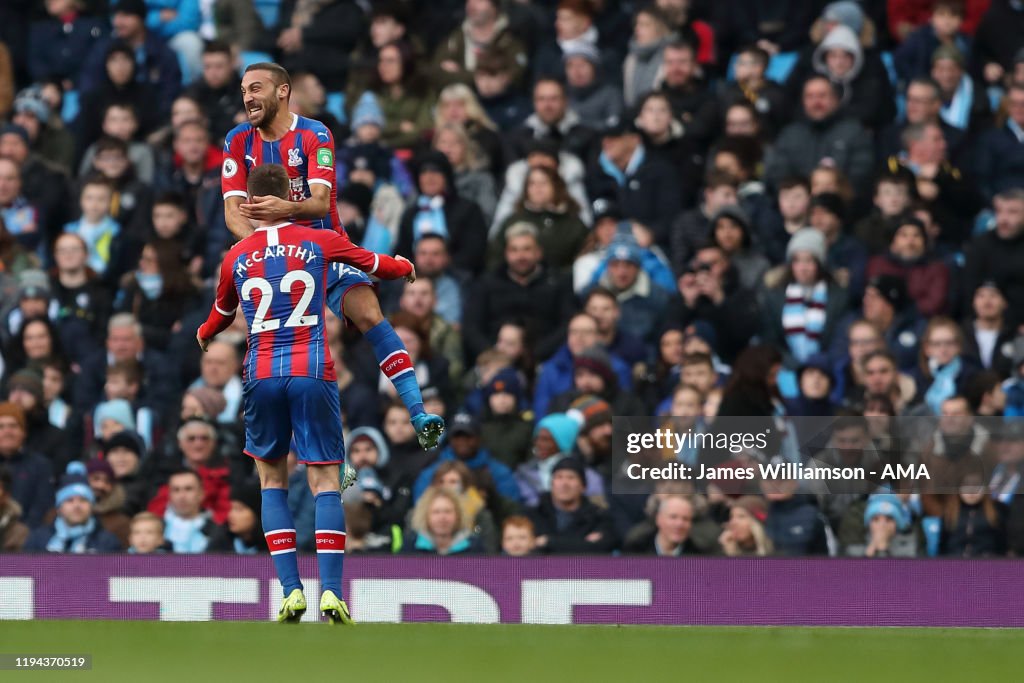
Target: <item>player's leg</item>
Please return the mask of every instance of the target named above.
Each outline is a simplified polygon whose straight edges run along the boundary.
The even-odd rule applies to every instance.
[[[344,512],[341,500],[339,480],[340,467],[344,466],[344,444],[338,393],[333,383],[310,378],[293,378],[290,399],[293,430],[299,461],[307,464],[307,476],[315,505],[315,538],[322,593],[320,611],[334,623],[352,624],[351,616],[342,598],[342,583],[346,535]]]
[[[306,608],[296,557],[296,534],[295,525],[287,501],[288,486],[287,457],[291,436],[292,426],[286,390],[288,380],[266,379],[249,382],[245,385],[243,395],[246,437],[245,453],[255,459],[261,486],[261,514],[264,533],[285,598],[278,616],[280,622],[298,622]]]
[[[388,321],[383,317],[377,296],[365,274],[333,263],[332,272],[328,281],[328,305],[340,318],[349,318],[371,343],[382,372],[389,378],[408,410],[421,446],[426,449],[435,447],[444,430],[444,422],[441,417],[424,412],[422,397],[411,359],[404,345]]]

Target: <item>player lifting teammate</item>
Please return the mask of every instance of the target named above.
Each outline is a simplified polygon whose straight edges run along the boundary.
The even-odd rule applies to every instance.
[[[252,232],[250,221],[278,222],[290,220],[312,227],[332,229],[348,240],[337,214],[333,139],[329,130],[320,122],[293,114],[288,107],[291,86],[288,72],[276,63],[251,64],[245,71],[242,82],[242,95],[248,122],[231,129],[225,140],[222,182],[227,226],[236,237],[243,238]],[[443,418],[425,412],[412,361],[400,339],[383,316],[370,279],[359,270],[335,264],[328,274],[327,305],[337,316],[350,319],[371,343],[382,372],[390,379],[408,409],[421,446],[426,449],[436,446],[444,430]],[[260,196],[247,197],[245,181],[254,168],[267,163],[283,164],[289,177],[288,197]]]
[[[262,524],[285,597],[278,619],[281,623],[299,621],[306,609],[296,558],[296,529],[287,503],[288,489],[287,456],[293,437],[299,461],[307,464],[308,482],[315,499],[315,539],[322,589],[320,611],[334,623],[352,623],[341,589],[345,539],[344,514],[339,491],[339,466],[345,462],[339,394],[324,323],[328,279],[332,262],[342,262],[386,279],[416,279],[411,261],[365,251],[337,233],[257,218],[255,233],[237,243],[227,254],[221,268],[215,304],[196,336],[204,352],[210,340],[233,322],[240,301],[249,330],[248,347],[243,370],[244,389],[245,453],[256,460],[262,491]],[[251,171],[247,183],[249,196],[287,198],[290,179],[283,165],[265,164]]]

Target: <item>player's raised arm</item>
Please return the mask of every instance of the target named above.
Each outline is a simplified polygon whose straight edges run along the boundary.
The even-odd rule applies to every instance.
[[[372,252],[355,245],[348,239],[332,232],[324,231],[315,237],[324,250],[324,256],[328,261],[347,263],[369,274],[388,280],[402,278],[407,278],[411,281],[415,281],[415,269],[410,261],[400,256],[394,258],[390,256]]]
[[[215,301],[207,319],[199,328],[197,332],[197,340],[204,353],[210,340],[222,331],[228,328],[235,318],[239,301],[232,274],[232,270],[235,257],[235,250],[231,249],[222,263]]]
[[[235,129],[229,133],[225,141],[222,169],[222,191],[224,202],[225,222],[229,230],[237,239],[241,239],[253,233],[254,229],[249,219],[241,213],[240,206],[248,200],[246,186],[248,173],[244,157],[244,146],[241,134],[237,133]]]

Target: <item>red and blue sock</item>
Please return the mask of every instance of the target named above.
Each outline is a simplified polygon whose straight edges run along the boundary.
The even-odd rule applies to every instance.
[[[412,418],[424,413],[422,397],[411,358],[400,339],[389,322],[385,320],[366,332],[365,336],[372,345],[382,371],[393,384]]]
[[[340,598],[346,536],[344,512],[339,491],[321,492],[315,496],[315,538],[319,571],[322,591],[330,590]]]
[[[287,489],[267,488],[262,490],[261,517],[266,540],[285,596],[289,595],[293,589],[303,589],[299,576],[296,553],[297,546],[295,525],[287,501]]]

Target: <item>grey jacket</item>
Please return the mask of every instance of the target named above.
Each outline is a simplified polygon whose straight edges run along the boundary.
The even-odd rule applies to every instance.
[[[859,192],[867,191],[871,178],[875,159],[870,135],[856,119],[840,116],[834,116],[819,122],[801,120],[791,123],[782,130],[774,147],[770,149],[765,164],[764,178],[774,188],[785,178],[794,176],[805,177],[824,159],[831,159],[844,173]]]

